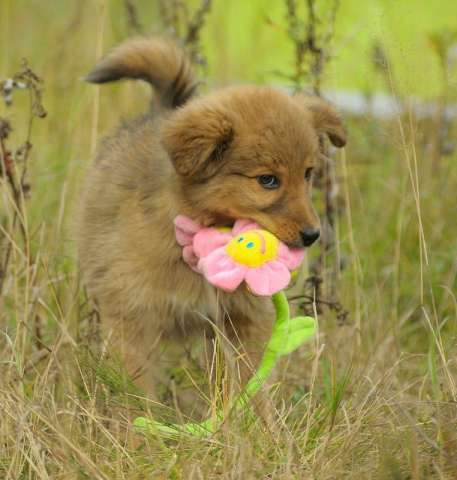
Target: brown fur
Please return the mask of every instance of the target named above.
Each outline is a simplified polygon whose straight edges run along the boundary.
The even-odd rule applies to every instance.
[[[99,306],[106,335],[123,353],[128,369],[139,377],[138,382],[150,394],[153,390],[154,355],[163,337],[200,333],[214,323],[245,353],[250,362],[255,364],[270,333],[272,310],[270,299],[254,297],[242,287],[232,294],[217,291],[189,268],[181,259],[181,249],[174,239],[173,218],[180,213],[206,225],[232,224],[235,218],[251,218],[289,244],[300,245],[300,230],[318,226],[318,220],[310,201],[310,183],[303,178],[307,168],[314,166],[319,153],[319,137],[325,133],[337,147],[345,144],[345,132],[335,111],[320,99],[301,96],[293,97],[268,87],[244,86],[223,89],[204,97],[191,99],[196,84],[188,62],[177,48],[166,42],[156,39],[131,41],[122,45],[98,65],[87,77],[89,81],[104,82],[126,77],[148,80],[160,95],[161,108],[122,127],[103,143],[87,177],[78,228],[79,257],[86,284]],[[266,190],[259,185],[256,176],[273,173],[281,178],[281,186],[276,190]]]

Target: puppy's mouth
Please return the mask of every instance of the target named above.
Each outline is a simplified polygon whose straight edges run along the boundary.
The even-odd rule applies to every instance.
[[[219,212],[214,212],[211,216],[205,223],[206,226],[223,227],[233,228],[236,220],[242,219],[246,219],[255,223],[262,229],[268,231],[274,235],[282,242],[291,248],[307,248],[307,245],[304,245],[299,236],[294,242],[289,239],[283,238],[272,229],[267,226],[263,222],[251,217],[241,217],[233,216],[226,212],[223,213]]]
[[[295,242],[280,240],[284,243],[289,247],[292,248],[298,248],[303,249],[308,247],[306,245],[305,247],[301,241],[293,241]]]

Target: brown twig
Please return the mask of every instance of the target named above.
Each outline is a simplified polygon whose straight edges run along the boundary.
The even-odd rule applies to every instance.
[[[136,5],[135,5],[133,0],[124,0],[124,6],[126,13],[128,30],[132,33],[139,34],[143,34],[143,29],[141,24],[139,20],[139,17]]]
[[[295,65],[294,72],[291,78],[296,91],[302,90],[305,84],[310,82],[313,92],[319,95],[321,91],[322,76],[326,65],[331,58],[330,51],[330,45],[333,38],[335,21],[341,0],[333,0],[333,4],[329,10],[328,18],[324,19],[318,17],[316,10],[316,0],[306,0],[307,19],[303,21],[299,16],[297,5],[297,0],[285,0],[286,2],[288,29],[288,35],[295,48]],[[325,32],[323,25],[328,29]]]
[[[7,107],[11,106],[13,102],[13,94],[15,90],[27,90],[29,94],[29,114],[25,141],[14,151],[6,145],[12,129],[8,120],[0,118],[0,177],[5,178],[5,185],[10,189],[14,211],[10,229],[13,233],[18,225],[23,245],[28,271],[34,266],[35,261],[30,250],[30,238],[25,223],[26,213],[24,202],[30,191],[30,187],[26,180],[28,168],[29,155],[32,147],[31,140],[34,118],[45,118],[46,112],[42,103],[42,81],[31,69],[24,58],[20,69],[13,77],[0,81],[0,96],[2,96]],[[6,278],[12,250],[12,240],[6,239],[6,248],[0,250],[0,295],[2,294]],[[34,330],[37,347],[42,346],[40,316],[34,315]],[[7,222],[2,228],[6,231]]]
[[[186,49],[193,63],[197,65],[206,66],[207,62],[202,52],[200,40],[200,34],[212,5],[212,0],[202,0],[199,6],[192,12],[190,12],[188,5],[184,0],[161,0],[159,3],[159,10],[162,21],[165,27]]]
[[[333,37],[336,17],[340,4],[340,0],[334,0],[325,19],[318,15],[316,7],[318,0],[305,0],[306,18],[300,18],[296,0],[285,0],[288,29],[288,35],[294,46],[295,54],[295,62],[294,71],[290,78],[295,91],[300,91],[304,89],[305,84],[310,83],[314,95],[321,95],[322,80],[325,68],[332,57],[330,47]],[[325,139],[321,137],[321,162],[315,172],[314,181],[315,187],[321,191],[324,199],[325,211],[322,221],[323,232],[319,257],[311,269],[313,274],[308,280],[309,285],[313,286],[318,308],[326,302],[321,301],[323,293],[325,258],[332,249],[335,243],[334,232],[335,217],[337,213],[336,198],[337,187],[335,180],[333,160],[330,155],[328,143]],[[332,295],[337,295],[333,277],[330,283]]]
[[[318,313],[322,311],[323,306],[328,308],[336,314],[337,321],[341,325],[347,324],[349,312],[345,309],[339,301],[326,300],[321,297],[318,299],[316,295],[310,294],[304,294],[293,296],[288,298],[289,302],[300,301],[300,307],[304,314],[313,316],[315,307]],[[310,277],[310,281],[317,280]],[[315,291],[315,286],[312,286],[313,290]]]
[[[188,49],[192,61],[197,64],[206,65],[206,59],[201,55],[200,34],[205,22],[205,19],[211,8],[211,0],[202,0],[200,7],[195,12],[187,26],[187,30],[184,43]]]

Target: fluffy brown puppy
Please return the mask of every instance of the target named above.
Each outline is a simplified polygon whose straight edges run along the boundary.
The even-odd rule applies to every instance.
[[[156,352],[163,337],[198,334],[214,323],[229,338],[243,358],[242,364],[255,365],[269,336],[273,314],[270,299],[255,297],[242,287],[230,295],[216,290],[184,263],[174,234],[173,219],[179,214],[184,214],[205,225],[230,225],[238,218],[250,218],[290,245],[307,246],[317,240],[319,223],[310,201],[310,175],[319,155],[321,138],[326,134],[335,146],[340,147],[346,143],[346,134],[335,111],[321,99],[303,96],[292,97],[283,92],[267,87],[242,86],[223,89],[204,97],[194,97],[197,84],[189,62],[179,49],[167,41],[156,39],[140,39],[126,42],[101,61],[87,77],[88,82],[103,83],[125,78],[141,79],[150,83],[156,98],[149,113],[121,127],[110,137],[104,140],[87,177],[78,227],[79,258],[86,285],[99,306],[105,336],[123,355],[127,368],[146,392],[152,394]],[[251,373],[247,367],[241,369],[247,377]]]

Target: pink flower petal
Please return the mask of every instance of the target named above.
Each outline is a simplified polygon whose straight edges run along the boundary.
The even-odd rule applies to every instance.
[[[193,235],[191,235],[183,231],[176,227],[175,228],[175,233],[176,239],[179,245],[182,246],[190,246],[192,243],[193,239]]]
[[[184,246],[191,245],[194,236],[202,227],[198,224],[189,218],[182,215],[178,215],[174,220],[176,238],[179,245]]]
[[[198,268],[198,258],[195,254],[193,247],[190,245],[183,247],[182,255],[183,259],[192,269],[193,270],[198,273],[202,273]]]
[[[251,220],[247,219],[237,219],[232,229],[232,236],[236,236],[244,232],[245,231],[253,229],[260,229],[259,225]]]
[[[303,260],[305,252],[305,249],[301,248],[291,248],[284,244],[285,243],[280,242],[278,253],[278,260],[282,262],[289,270],[293,270],[297,269]]]
[[[196,255],[201,258],[205,257],[213,251],[218,248],[225,245],[232,239],[232,235],[227,232],[223,232],[215,228],[203,228],[196,234],[193,240],[193,244]]]
[[[245,281],[253,293],[260,296],[270,296],[287,287],[290,281],[290,272],[286,266],[279,261],[271,261],[258,268],[247,270]]]
[[[215,250],[207,256],[199,260],[198,267],[203,273],[206,279],[214,286],[228,292],[232,292],[243,282],[248,267],[235,263],[226,253],[224,248],[220,248]]]

